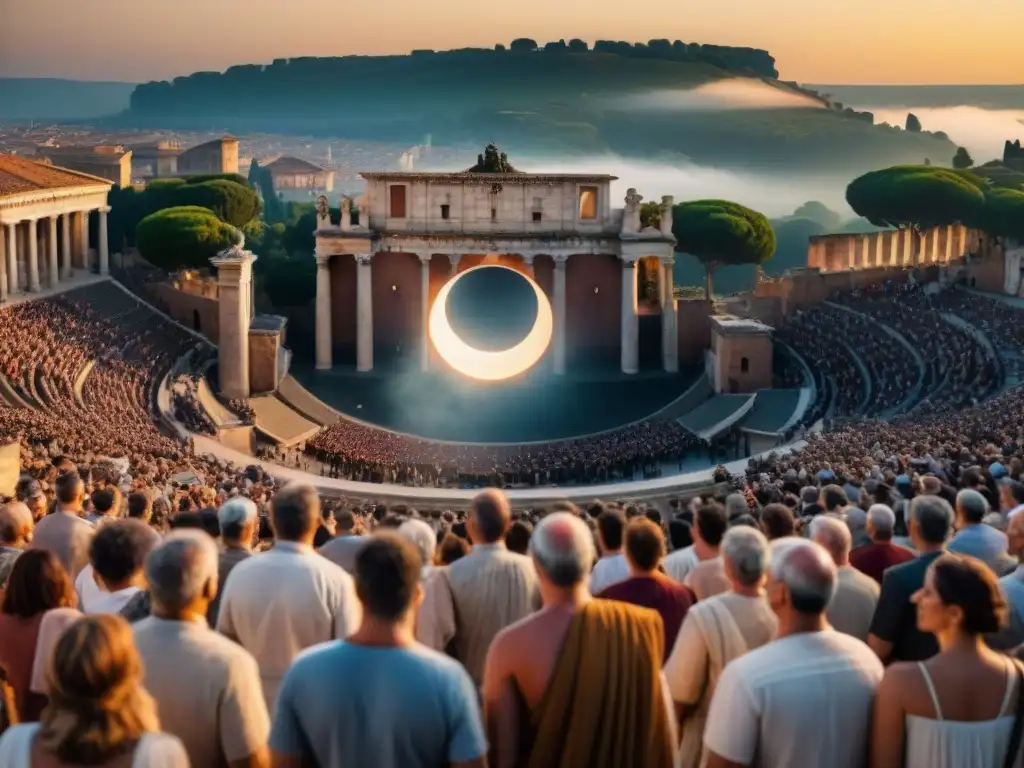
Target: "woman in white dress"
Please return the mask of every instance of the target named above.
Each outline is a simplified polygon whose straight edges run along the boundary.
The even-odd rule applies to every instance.
[[[114,614],[98,614],[76,621],[62,633],[55,646],[47,676],[47,683],[50,699],[39,723],[28,723],[11,727],[0,739],[0,765],[4,768],[76,768],[87,765],[96,768],[190,768],[184,746],[176,737],[160,733],[155,704],[142,685],[142,666],[134,646],[131,629],[125,620]]]
[[[936,635],[941,652],[927,661],[898,663],[889,667],[876,695],[870,763],[879,768],[1000,768],[1021,765],[1021,703],[1024,692],[1022,669],[1016,661],[987,647],[982,636],[999,630],[1006,620],[1007,608],[994,573],[981,561],[965,556],[946,554],[937,559],[928,570],[923,588],[912,596],[917,609],[917,628]]]

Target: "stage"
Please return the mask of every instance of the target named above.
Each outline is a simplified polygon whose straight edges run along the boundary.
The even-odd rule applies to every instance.
[[[560,377],[538,369],[515,380],[500,382],[477,382],[456,374],[438,371],[423,372],[407,367],[375,367],[373,371],[360,373],[352,366],[336,366],[328,371],[316,371],[310,362],[295,360],[289,373],[322,402],[345,414],[381,427],[434,440],[495,443],[523,443],[576,437],[610,429],[644,419],[679,397],[692,385],[702,371],[695,369],[673,374],[656,371],[627,375],[608,369],[578,370]]]

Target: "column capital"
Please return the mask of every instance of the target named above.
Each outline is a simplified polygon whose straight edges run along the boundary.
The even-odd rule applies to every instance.
[[[566,254],[558,254],[552,256],[555,266],[556,270],[565,270],[568,261],[570,256]]]
[[[635,268],[640,258],[641,257],[633,256],[626,256],[624,255],[619,257],[622,262],[623,268]]]
[[[331,258],[335,254],[323,253],[315,253],[314,256],[317,266],[325,268],[329,266]]]
[[[675,261],[674,256],[669,256],[667,257],[660,257],[661,264],[664,266],[673,266]]]
[[[369,266],[371,263],[373,257],[373,253],[367,253],[365,254],[353,254],[358,266]]]
[[[421,263],[422,267],[423,266],[428,268],[434,254],[431,253],[417,252],[416,254]]]
[[[452,253],[448,255],[449,262],[453,266],[457,266],[462,258],[461,254],[456,253]]]
[[[111,212],[112,208],[109,206],[102,206],[98,208],[97,207],[97,212],[103,214],[107,214]]]

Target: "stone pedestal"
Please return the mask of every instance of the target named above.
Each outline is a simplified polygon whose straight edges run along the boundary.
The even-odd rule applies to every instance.
[[[221,252],[210,261],[218,272],[219,303],[219,332],[218,355],[220,391],[227,398],[248,398],[250,394],[249,349],[249,328],[251,320],[251,309],[249,298],[252,280],[252,266],[257,257],[238,245]]]

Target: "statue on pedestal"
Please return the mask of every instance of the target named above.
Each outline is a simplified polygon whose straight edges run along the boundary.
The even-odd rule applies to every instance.
[[[347,231],[351,229],[352,199],[348,196],[343,196],[340,203],[341,216],[341,220],[340,224],[343,231]]]
[[[641,229],[640,216],[640,205],[643,199],[642,195],[638,194],[635,188],[629,188],[625,197],[625,207],[623,216],[621,233],[626,234],[634,234],[639,233]]]
[[[672,236],[674,196],[663,196],[661,204],[659,208],[660,220],[659,227],[663,236],[668,237]]]
[[[330,221],[329,204],[326,196],[322,195],[316,199],[317,229],[325,228],[330,226]]]

